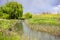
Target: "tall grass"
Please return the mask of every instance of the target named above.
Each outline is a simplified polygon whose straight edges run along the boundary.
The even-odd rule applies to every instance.
[[[55,35],[60,35],[60,31],[59,33],[60,29],[60,13],[59,15],[57,14],[41,14],[39,15],[32,15],[34,16],[30,19],[25,21],[26,25],[27,23],[28,25],[31,29],[36,31],[45,32]]]
[[[2,19],[1,21],[0,19],[0,40],[20,40],[20,35],[18,35],[18,33],[13,31],[12,29],[10,32],[9,28],[13,28],[14,26],[17,22],[17,20],[6,20]]]
[[[60,15],[56,14],[41,14],[39,15],[33,15],[33,18],[29,19],[29,23],[32,24],[42,24],[55,25],[60,26],[60,19],[59,21]]]

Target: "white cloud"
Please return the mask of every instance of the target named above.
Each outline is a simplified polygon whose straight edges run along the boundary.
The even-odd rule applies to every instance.
[[[60,5],[59,5],[55,7],[54,6],[51,10],[50,8],[50,12],[55,14],[60,13]]]

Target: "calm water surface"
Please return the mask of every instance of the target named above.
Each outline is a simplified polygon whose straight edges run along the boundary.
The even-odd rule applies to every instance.
[[[19,26],[15,29],[20,33],[21,31],[22,33],[20,34],[25,35],[29,37],[29,40],[32,40],[34,38],[37,40],[60,40],[60,37],[50,35],[50,34],[42,32],[39,32],[32,30],[29,28],[28,27],[24,22],[19,22],[21,23],[17,24]]]

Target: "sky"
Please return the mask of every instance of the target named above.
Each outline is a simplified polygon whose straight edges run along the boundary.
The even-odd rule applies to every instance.
[[[46,11],[52,12],[56,12],[60,10],[60,0],[16,0],[14,1],[18,2],[22,4],[24,8],[24,12],[28,12],[35,13],[48,12]],[[1,5],[5,4],[7,0],[0,0],[0,5]],[[11,1],[12,0],[10,0],[10,1]]]

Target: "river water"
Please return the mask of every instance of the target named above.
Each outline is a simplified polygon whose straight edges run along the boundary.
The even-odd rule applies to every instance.
[[[19,26],[18,30],[23,31],[22,35],[25,35],[29,37],[29,40],[33,40],[32,39],[35,38],[34,40],[60,40],[60,37],[51,35],[47,33],[41,32],[39,32],[32,30],[29,28],[28,27],[24,22],[21,22],[19,25]],[[19,30],[19,28],[20,28],[20,29]]]

